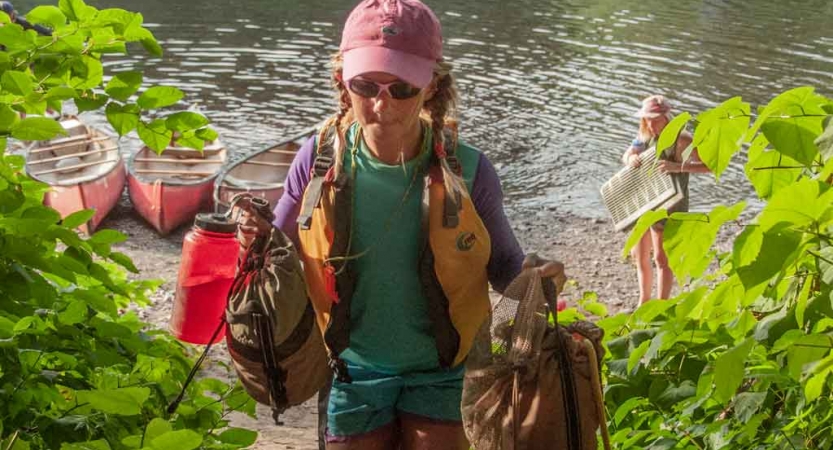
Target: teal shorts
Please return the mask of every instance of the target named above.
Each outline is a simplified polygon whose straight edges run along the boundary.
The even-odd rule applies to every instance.
[[[339,441],[344,438],[365,434],[394,423],[400,414],[413,415],[432,420],[443,422],[461,422],[461,404],[464,370],[463,366],[447,370],[439,369],[435,371],[410,373],[401,375],[382,374],[348,364],[348,370],[353,383],[342,383],[334,379],[327,410],[327,435],[330,442]]]

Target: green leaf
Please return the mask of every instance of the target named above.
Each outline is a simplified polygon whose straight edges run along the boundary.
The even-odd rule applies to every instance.
[[[147,425],[144,438],[145,442],[150,442],[160,436],[172,431],[172,427],[170,423],[163,419],[159,418],[155,418]]]
[[[821,155],[824,161],[828,161],[833,159],[833,120],[829,117],[826,121],[826,125],[822,134],[814,142],[818,148]]]
[[[218,437],[221,442],[236,445],[242,447],[248,447],[252,445],[257,441],[258,433],[254,431],[246,429],[230,427],[221,433]]]
[[[755,343],[752,338],[746,340],[720,356],[715,362],[714,377],[716,381],[714,395],[717,400],[724,404],[734,397],[743,380],[746,360]]]
[[[664,227],[663,246],[668,257],[669,265],[677,278],[681,283],[688,277],[699,277],[707,268],[712,256],[711,249],[721,226],[726,222],[736,220],[746,205],[744,201],[731,207],[720,205],[716,207],[708,214],[692,213],[673,213]]]
[[[131,71],[129,72],[122,72],[113,77],[107,85],[105,90],[108,95],[120,101],[125,102],[140,88],[143,81],[143,76],[141,72],[135,71]]]
[[[76,95],[76,91],[73,89],[66,86],[56,86],[49,89],[45,97],[49,99],[64,100],[68,100],[74,98]]]
[[[0,105],[0,131],[9,132],[16,123],[20,121],[20,114],[7,105]]]
[[[102,244],[113,244],[123,242],[127,239],[126,235],[116,230],[108,229],[103,229],[96,232],[90,237],[89,241],[93,243]]]
[[[162,48],[158,43],[155,38],[148,38],[146,39],[142,39],[141,43],[144,49],[153,56],[158,57],[163,57],[163,52]]]
[[[46,140],[51,139],[59,135],[67,135],[66,130],[55,120],[44,117],[28,117],[21,120],[11,127],[12,137],[22,140]]]
[[[81,0],[59,0],[59,7],[69,19],[81,22],[85,21],[95,15],[96,9],[87,5]]]
[[[805,383],[804,392],[807,402],[809,403],[814,401],[820,397],[822,393],[829,375],[831,371],[827,371],[813,376]]]
[[[826,113],[823,107],[827,102],[824,98],[816,94],[812,87],[801,87],[790,90],[779,95],[769,103],[762,113],[765,118],[762,123],[761,128],[768,139],[777,150],[805,165],[811,165],[818,154],[818,148],[813,141],[821,134],[823,117]]]
[[[89,403],[92,408],[109,414],[126,416],[139,415],[142,411],[142,406],[147,400],[150,394],[150,389],[141,387],[129,387],[131,388],[109,389],[110,390],[103,389],[92,391],[77,391],[76,394],[79,403]],[[169,448],[179,448],[174,446]]]
[[[628,357],[628,361],[627,368],[628,373],[633,373],[634,368],[641,363],[643,357],[648,350],[651,344],[651,341],[645,341],[640,344],[636,349],[632,351]]]
[[[819,270],[821,273],[822,282],[828,285],[833,285],[833,246],[822,249],[819,253],[820,257],[818,263]]]
[[[743,423],[747,422],[759,411],[766,401],[767,393],[763,392],[744,392],[737,395],[733,401],[734,408],[739,420]]]
[[[166,124],[164,119],[158,119],[148,124],[141,122],[139,124],[137,130],[139,136],[146,145],[158,153],[161,153],[171,142],[173,131],[166,129]]]
[[[33,50],[37,45],[36,33],[26,33],[21,26],[16,24],[10,24],[0,27],[0,45],[6,47],[6,51],[13,53],[24,52]]]
[[[150,444],[153,449],[164,450],[176,449],[177,450],[192,450],[198,448],[202,443],[202,437],[197,433],[191,430],[176,430],[164,434],[152,440]]]
[[[218,133],[214,130],[210,128],[202,128],[196,131],[195,136],[205,141],[212,142],[218,138]]]
[[[770,201],[763,210],[758,220],[763,230],[767,231],[782,222],[794,227],[802,227],[818,222],[833,205],[833,191],[828,184],[818,181],[805,178],[779,191]]]
[[[685,112],[673,118],[666,126],[665,126],[657,142],[656,147],[657,157],[659,158],[666,149],[676,146],[677,139],[687,123],[690,121],[691,117],[690,113]]]
[[[794,182],[801,173],[800,163],[780,152],[773,150],[765,150],[769,143],[764,135],[759,135],[752,144],[749,150],[747,163],[745,167],[745,172],[760,198],[769,199],[780,190]]]
[[[172,114],[166,118],[166,124],[168,129],[183,132],[194,130],[203,127],[209,123],[209,121],[204,115],[189,111],[183,111]]]
[[[698,151],[700,159],[718,179],[728,166],[732,156],[740,150],[750,122],[750,105],[742,101],[740,97],[734,97],[713,109],[699,114],[697,118],[698,125],[695,131],[693,142]]]
[[[116,103],[109,103],[106,108],[105,111],[108,121],[120,136],[123,136],[138,127],[139,121],[139,109],[134,105],[120,105]]]
[[[161,108],[175,104],[184,97],[183,92],[177,88],[164,86],[155,86],[150,88],[140,95],[136,103],[143,109],[152,109]]]
[[[63,443],[61,446],[61,450],[112,450],[108,443],[104,440],[98,440],[96,441],[92,441],[77,443]]]
[[[109,255],[109,257],[112,261],[120,265],[128,270],[133,273],[139,273],[139,271],[134,264],[130,258],[126,255],[122,253],[118,252],[114,252]]]
[[[199,150],[203,150],[205,144],[203,140],[199,138],[194,136],[194,130],[182,133],[180,137],[176,139],[176,143],[181,146],[192,148]]]
[[[73,229],[85,224],[95,215],[95,210],[91,209],[87,209],[73,213],[63,219],[62,225],[68,228]]]
[[[805,365],[815,362],[823,358],[830,353],[833,344],[830,337],[822,334],[823,335],[807,335],[796,341],[793,345],[787,352],[789,375],[796,380],[801,380]]]
[[[17,95],[25,96],[31,94],[34,89],[34,84],[29,74],[18,71],[5,71],[0,78],[2,81],[2,85],[3,89]]]
[[[640,217],[630,234],[623,250],[622,255],[623,258],[627,257],[632,248],[634,247],[650,228],[655,223],[668,217],[667,210],[663,209],[654,211],[650,211]]]
[[[753,262],[747,265],[737,268],[737,273],[745,288],[749,290],[763,283],[767,282],[782,271],[784,267],[791,265],[794,260],[796,251],[801,239],[801,235],[784,227],[769,230],[763,234],[759,253]],[[757,229],[762,230],[762,226]]]
[[[27,14],[26,17],[29,22],[49,25],[53,29],[57,28],[66,24],[67,19],[63,12],[57,7],[50,5],[44,5],[36,7]]]
[[[800,291],[796,299],[796,305],[795,310],[796,320],[800,329],[804,329],[804,320],[810,294],[814,283],[809,279],[804,279],[801,284],[802,286]]]
[[[754,224],[745,227],[743,231],[735,240],[733,247],[733,258],[732,263],[735,269],[749,265],[754,263],[760,253],[763,244],[764,234],[760,227]]]
[[[88,308],[86,303],[82,301],[75,301],[70,303],[66,309],[58,314],[59,322],[65,325],[72,325],[86,322],[88,315]]]
[[[70,87],[81,90],[98,88],[103,81],[103,67],[101,61],[92,57],[84,55],[80,60],[76,60],[72,66],[74,76],[70,79]]]
[[[92,93],[92,91],[88,91],[84,96],[75,98],[74,102],[79,112],[94,111],[99,109],[109,101],[109,97],[105,95]]]

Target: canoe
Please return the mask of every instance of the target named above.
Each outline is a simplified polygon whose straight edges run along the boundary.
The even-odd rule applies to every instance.
[[[254,196],[267,199],[274,208],[283,192],[285,180],[289,171],[290,166],[297,152],[306,140],[313,135],[315,129],[310,129],[268,148],[253,153],[234,163],[227,166],[218,177],[214,192],[214,202],[217,212],[225,212],[232,197],[240,192],[248,192]]]
[[[220,142],[215,141],[206,145],[202,152],[178,146],[167,147],[161,155],[156,154],[151,148],[144,147],[130,157],[127,166],[128,193],[135,210],[160,234],[164,236],[184,224],[192,221],[198,212],[211,210],[214,182],[227,158],[227,150]]]
[[[125,166],[115,138],[85,125],[73,116],[61,120],[61,124],[68,131],[68,136],[48,141],[41,141],[30,146],[26,154],[26,171],[29,176],[51,186],[44,198],[44,204],[56,210],[64,217],[84,209],[94,209],[95,213],[87,222],[79,226],[79,230],[87,234],[93,233],[118,201],[125,186]]]

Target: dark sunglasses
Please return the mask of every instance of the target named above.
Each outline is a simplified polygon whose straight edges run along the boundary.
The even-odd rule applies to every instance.
[[[383,92],[387,92],[390,97],[397,100],[403,100],[415,97],[422,89],[401,81],[397,81],[389,83],[379,83],[357,78],[353,78],[348,83],[348,88],[355,94],[365,98],[375,98]]]

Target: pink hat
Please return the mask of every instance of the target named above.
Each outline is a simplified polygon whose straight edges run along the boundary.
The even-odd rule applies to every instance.
[[[646,118],[654,118],[665,115],[671,111],[671,104],[663,95],[652,95],[643,100],[641,109],[635,113],[635,117]]]
[[[417,87],[424,88],[431,82],[436,63],[442,59],[442,37],[441,26],[435,14],[424,4],[417,0],[363,0],[351,13],[346,22],[340,47],[343,57],[343,79],[347,81],[361,74],[371,72],[382,72],[391,74]]]

